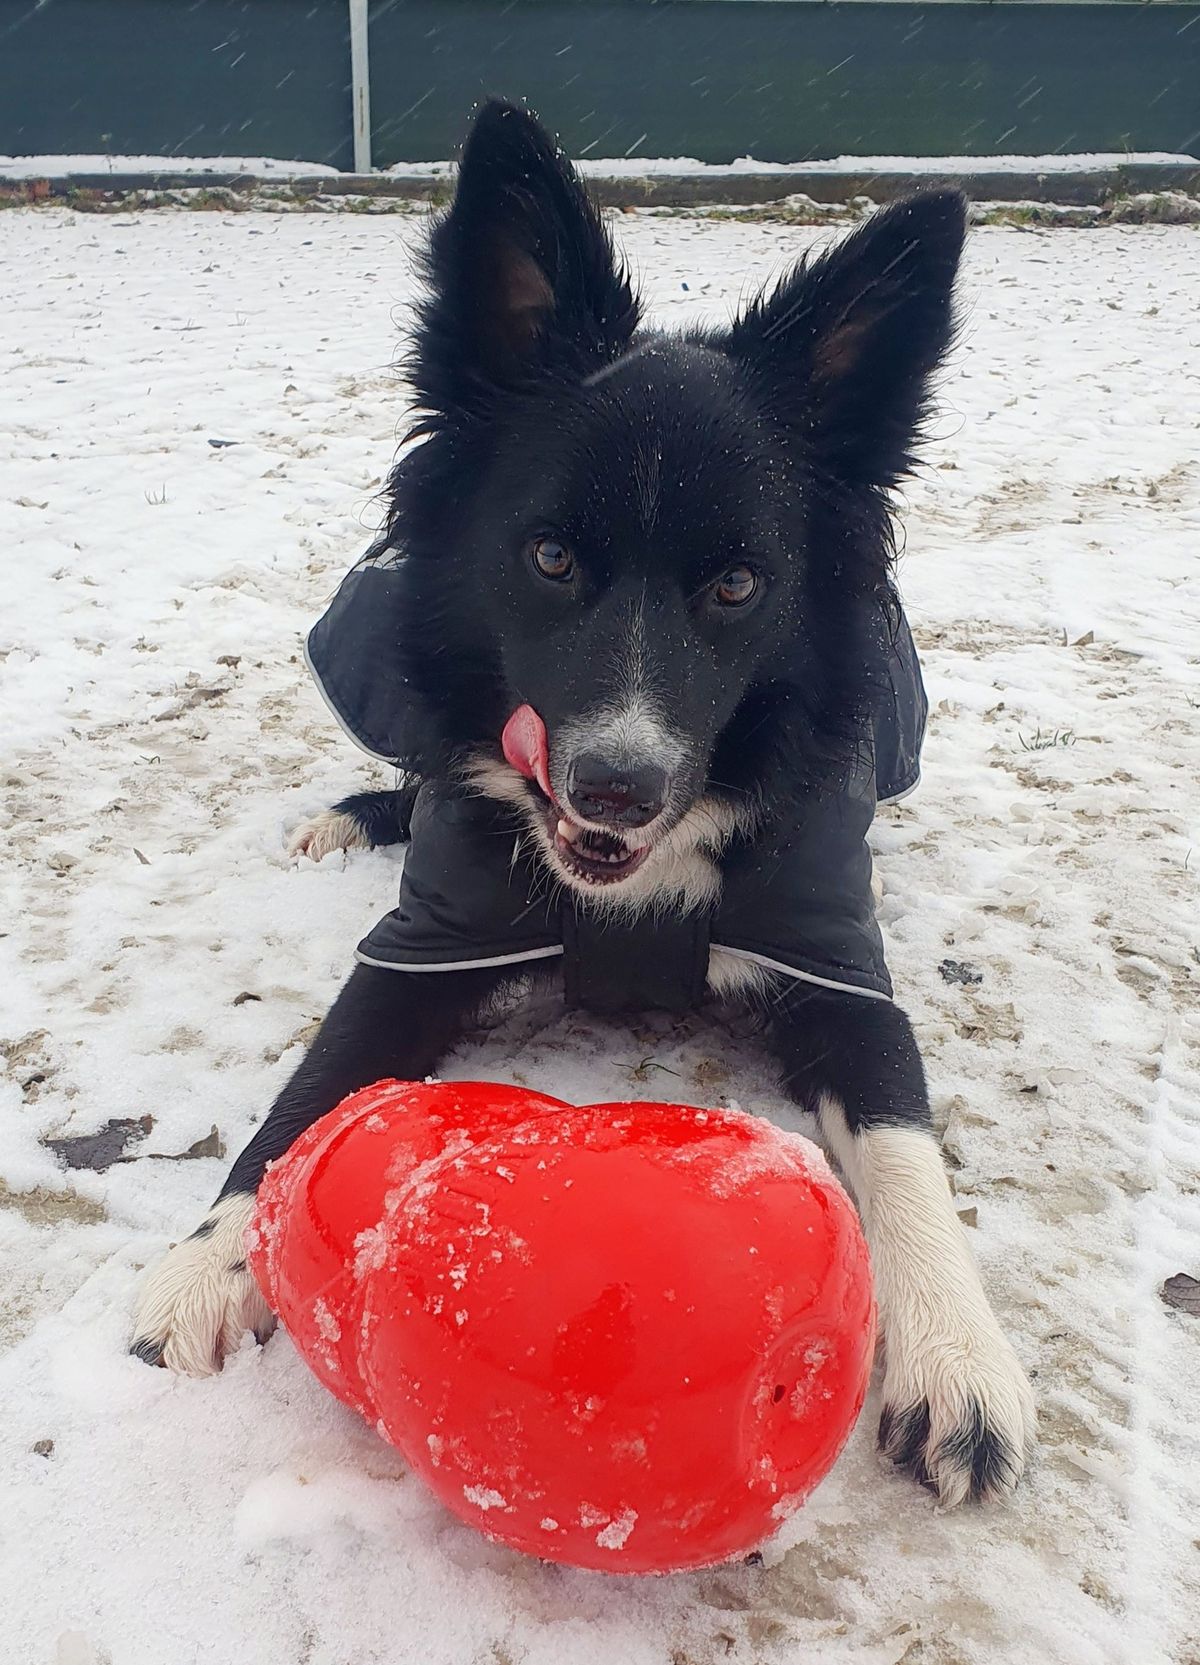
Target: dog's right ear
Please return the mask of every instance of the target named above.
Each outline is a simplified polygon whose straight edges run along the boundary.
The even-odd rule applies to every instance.
[[[450,416],[484,414],[499,393],[527,383],[542,368],[584,376],[623,352],[638,322],[638,305],[598,215],[572,167],[534,117],[515,105],[493,100],[480,110],[464,148],[453,205],[433,231],[425,269],[432,293],[423,305],[412,371],[420,402],[430,411]]]
[[[928,405],[930,381],[952,338],[954,283],[966,228],[966,200],[955,190],[922,191],[881,210],[830,251],[795,270],[773,290],[754,300],[727,336],[727,350],[751,368],[772,411],[785,427],[803,436],[829,473],[851,487],[890,488],[913,467],[915,446]]]

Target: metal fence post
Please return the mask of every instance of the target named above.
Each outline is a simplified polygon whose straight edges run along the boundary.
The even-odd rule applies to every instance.
[[[368,0],[349,0],[352,91],[354,168],[356,174],[368,174],[371,170],[371,140],[368,29]]]

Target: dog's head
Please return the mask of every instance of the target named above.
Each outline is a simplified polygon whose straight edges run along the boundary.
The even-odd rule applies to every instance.
[[[871,632],[888,606],[889,491],[910,466],[930,378],[951,334],[951,293],[965,226],[961,197],[937,191],[895,205],[753,302],[730,327],[678,337],[638,332],[639,306],[598,216],[569,164],[526,111],[492,103],[480,112],[464,152],[453,206],[433,232],[412,365],[424,439],[393,477],[393,533],[412,570],[407,649],[413,676],[482,789],[522,805],[551,868],[563,882],[608,900],[656,894],[668,867],[687,889],[691,855],[752,821],[772,794],[814,789],[855,743],[864,717]]]

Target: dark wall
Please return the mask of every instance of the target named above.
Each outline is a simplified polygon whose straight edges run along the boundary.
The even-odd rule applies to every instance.
[[[1189,150],[1200,144],[1200,4],[912,3],[902,0],[410,0],[373,0],[370,21],[375,165],[445,158],[455,153],[470,105],[487,91],[526,98],[559,130],[569,151],[583,156],[664,155],[792,161],[835,154],[965,154],[1140,149]],[[0,153],[91,152],[276,156],[351,166],[347,6],[340,0],[0,0]]]
[[[0,0],[0,154],[85,153],[295,157],[349,169],[353,162],[348,16],[345,0],[41,0]]]
[[[374,0],[370,11],[375,164],[446,157],[461,131],[462,111],[484,91],[524,97],[557,129],[572,156],[688,156],[719,163],[747,155],[770,162],[841,154],[974,155],[1099,150],[1186,150],[1200,139],[1200,6],[1112,4],[913,4],[900,0],[839,4],[789,3],[785,0],[661,0]]]

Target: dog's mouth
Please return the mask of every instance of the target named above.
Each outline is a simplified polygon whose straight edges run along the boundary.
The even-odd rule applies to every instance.
[[[633,845],[617,832],[585,827],[564,816],[557,805],[549,802],[545,805],[546,823],[556,857],[565,870],[574,877],[592,885],[611,884],[627,878],[642,866],[649,852],[649,844]]]
[[[611,885],[629,877],[644,864],[650,849],[649,841],[632,839],[613,829],[585,826],[570,817],[557,799],[550,778],[547,739],[544,723],[531,706],[523,705],[512,714],[502,734],[502,749],[507,762],[525,778],[530,791],[536,793],[550,847],[566,875],[590,885]]]

